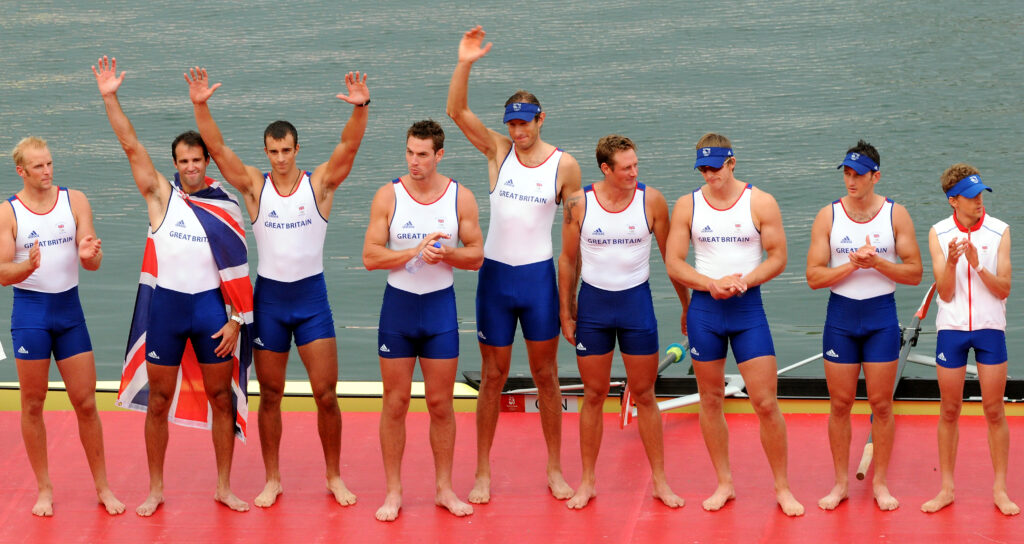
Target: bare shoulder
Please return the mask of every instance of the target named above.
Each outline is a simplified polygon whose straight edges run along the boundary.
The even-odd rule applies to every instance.
[[[692,216],[693,202],[693,192],[689,192],[679,197],[676,201],[673,207],[673,215],[680,214],[684,214],[687,216]]]
[[[393,204],[395,200],[394,188],[393,187],[393,182],[390,182],[379,187],[374,196],[373,201],[374,204]]]
[[[475,197],[472,191],[464,184],[460,182],[458,185],[458,189],[457,198],[459,199],[460,203],[467,199],[471,200],[475,205]]]
[[[16,225],[16,216],[12,207],[8,201],[0,202],[0,231],[5,230],[9,227],[12,227]]]
[[[577,160],[573,155],[566,151],[562,150],[562,154],[559,163],[559,170],[566,169],[579,169],[579,164]],[[557,149],[561,149],[556,146]]]
[[[751,186],[751,194],[752,204],[758,204],[758,203],[771,205],[773,204],[777,206],[777,203],[774,196],[756,186]]]
[[[72,206],[75,207],[81,205],[89,205],[88,199],[83,191],[72,189],[68,189],[69,200]]]

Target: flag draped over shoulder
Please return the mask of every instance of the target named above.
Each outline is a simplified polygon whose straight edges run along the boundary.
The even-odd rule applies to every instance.
[[[204,229],[219,272],[223,297],[245,321],[240,330],[232,361],[233,367],[231,388],[235,419],[235,435],[244,442],[247,428],[247,384],[252,357],[251,326],[253,315],[253,293],[249,275],[245,234],[240,206],[235,198],[223,190],[219,182],[207,177],[205,181],[208,187],[192,194],[182,192],[179,176],[175,174],[173,192],[187,203]],[[149,384],[146,369],[146,331],[151,299],[157,283],[158,272],[156,251],[151,227],[148,232],[136,302],[126,352],[117,402],[118,407],[147,411]],[[206,398],[201,371],[191,342],[187,342],[179,370],[177,383],[169,414],[169,421],[181,425],[208,429],[212,428],[212,411]]]

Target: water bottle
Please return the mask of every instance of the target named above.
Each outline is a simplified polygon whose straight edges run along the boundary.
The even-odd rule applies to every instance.
[[[422,251],[412,259],[408,261],[405,265],[406,270],[411,274],[416,274],[426,263],[423,258]],[[435,241],[433,245],[436,248],[440,248],[441,244],[439,241]]]

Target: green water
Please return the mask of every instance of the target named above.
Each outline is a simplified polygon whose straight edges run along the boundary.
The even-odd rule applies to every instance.
[[[145,212],[124,157],[110,129],[89,67],[101,54],[115,56],[129,75],[119,94],[124,107],[160,169],[170,174],[169,140],[195,125],[182,73],[192,65],[208,66],[213,80],[225,83],[210,103],[229,144],[247,163],[267,168],[260,135],[267,122],[287,118],[300,129],[300,167],[311,169],[328,157],[352,108],[334,98],[347,70],[367,71],[373,102],[369,126],[353,171],[336,198],[325,250],[325,268],[338,336],[342,380],[377,379],[376,327],[385,273],[364,271],[360,256],[369,203],[377,187],[404,172],[404,132],[412,122],[429,116],[442,122],[449,136],[441,170],[475,190],[487,228],[487,163],[443,114],[446,94],[461,32],[482,23],[495,47],[472,71],[469,104],[489,126],[500,130],[501,104],[515,89],[526,88],[539,96],[548,114],[543,137],[579,158],[585,183],[600,179],[592,154],[597,138],[614,131],[638,142],[642,182],[662,190],[671,202],[700,185],[701,177],[692,170],[694,142],[704,131],[722,132],[733,140],[738,156],[737,176],[774,194],[781,206],[790,248],[787,270],[763,289],[781,365],[818,352],[827,291],[810,292],[803,277],[811,221],[819,208],[844,194],[838,165],[846,148],[863,137],[880,148],[883,176],[877,190],[909,208],[925,258],[926,280],[931,279],[926,240],[928,227],[950,213],[938,186],[938,174],[955,161],[974,163],[997,192],[987,197],[988,210],[1017,228],[1024,214],[1017,173],[1023,163],[1024,79],[1020,69],[1024,18],[1015,2],[883,1],[811,1],[687,3],[582,1],[435,3],[260,2],[4,2],[0,22],[0,45],[5,63],[0,70],[0,148],[7,150],[26,134],[50,139],[58,182],[87,192],[106,255],[101,271],[81,275],[81,292],[102,380],[119,377],[146,228]],[[475,273],[456,273],[463,371],[480,367],[474,332]],[[659,257],[653,258],[651,279],[663,345],[678,340],[679,307]],[[1024,375],[1021,300],[1016,291],[1008,301],[1011,374]],[[11,289],[0,289],[0,341],[10,356],[9,320]],[[925,289],[898,287],[899,314],[908,320]],[[4,193],[16,193],[21,184],[8,157],[0,177]],[[563,341],[559,359],[563,373],[576,373],[573,350]],[[934,346],[934,320],[928,319],[921,350]],[[514,353],[513,371],[527,370],[521,342]],[[16,379],[11,360],[0,363],[0,380]],[[294,352],[289,377],[305,377]],[[1013,250],[1013,263],[1022,268],[1021,246]],[[256,251],[250,235],[250,259],[255,274]],[[820,362],[800,372],[821,375]]]

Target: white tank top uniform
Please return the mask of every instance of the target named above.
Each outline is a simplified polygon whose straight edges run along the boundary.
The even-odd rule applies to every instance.
[[[645,213],[645,185],[638,183],[631,201],[624,209],[618,212],[610,212],[602,206],[592,185],[585,188],[585,213],[580,232],[581,270],[581,279],[591,286],[608,291],[622,291],[642,284],[648,280],[652,236]]]
[[[490,195],[490,219],[484,249],[484,257],[512,266],[519,266],[552,259],[553,255],[551,233],[556,207],[558,165],[563,152],[556,148],[543,163],[535,167],[525,166],[519,161],[514,144],[500,167],[496,184]]]
[[[762,245],[759,231],[754,227],[751,211],[751,198],[752,186],[747,184],[740,196],[728,209],[717,209],[710,205],[699,188],[692,193],[693,205],[691,238],[694,248],[695,268],[699,273],[716,280],[728,275],[738,273],[745,275],[757,267],[762,261]]]
[[[985,287],[977,272],[969,265],[965,256],[961,256],[956,265],[955,271],[956,283],[954,296],[948,303],[936,296],[938,305],[936,324],[938,330],[970,331],[988,329],[1006,331],[1005,300],[996,297]],[[948,257],[948,243],[955,238],[967,238],[977,248],[979,265],[993,274],[997,273],[998,249],[1003,234],[1007,232],[1008,224],[985,213],[977,224],[969,229],[958,224],[953,215],[933,226],[944,255]]]
[[[442,232],[450,236],[439,240],[442,245],[454,248],[458,245],[458,224],[457,203],[458,183],[454,180],[450,180],[444,193],[433,202],[423,203],[416,200],[409,194],[400,178],[393,180],[393,187],[395,194],[395,207],[389,230],[389,248],[398,251],[417,247],[423,238],[434,232]],[[444,289],[453,285],[452,265],[442,262],[434,264],[426,264],[414,274],[409,273],[403,264],[389,271],[387,283],[393,287],[415,294],[424,294]]]
[[[878,212],[867,222],[857,222],[850,218],[839,199],[832,204],[833,222],[830,237],[831,252],[829,266],[833,268],[849,263],[849,254],[855,252],[865,244],[866,237],[870,237],[871,243],[876,249],[877,256],[893,263],[897,261],[894,230],[892,224],[893,200],[886,198]],[[873,269],[858,269],[830,288],[833,293],[855,300],[863,300],[889,294],[895,292],[895,282],[877,270]]]
[[[189,205],[183,200],[179,189],[172,188],[166,212],[162,222],[153,234],[158,266],[157,286],[182,293],[194,294],[220,288],[221,280],[205,231]]]
[[[258,216],[252,223],[254,236],[257,244],[258,260],[257,272],[260,277],[282,282],[294,282],[323,272],[323,250],[328,222],[320,214],[311,182],[309,172],[303,172],[302,177],[291,195],[280,195],[270,178],[270,174],[264,174],[264,183],[260,195]]]
[[[46,293],[62,293],[78,285],[79,275],[79,259],[76,239],[77,233],[76,223],[71,208],[68,188],[59,187],[57,199],[52,209],[42,214],[35,213],[23,204],[16,196],[11,196],[8,200],[14,211],[17,224],[17,231],[14,263],[26,261],[31,249],[38,241],[40,252],[40,266],[25,280],[15,285],[16,288]]]

